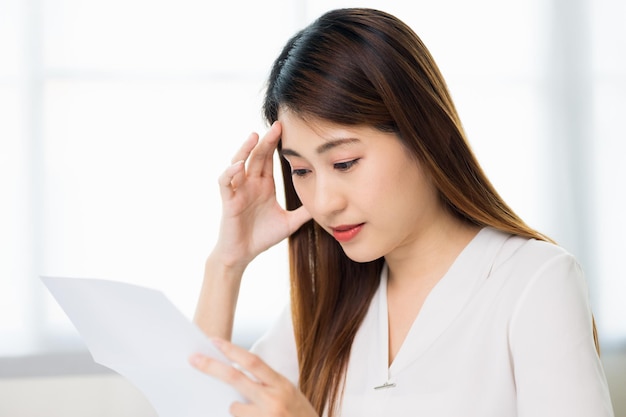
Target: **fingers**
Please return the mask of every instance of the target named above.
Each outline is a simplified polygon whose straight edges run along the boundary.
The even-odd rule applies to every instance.
[[[224,200],[230,198],[235,191],[237,187],[242,183],[245,176],[244,163],[243,159],[238,161],[234,163],[230,166],[222,173],[218,179],[219,186],[221,195]]]
[[[280,123],[275,122],[250,154],[249,158],[247,171],[249,176],[273,176],[273,155],[281,136],[281,128]]]
[[[190,363],[197,369],[231,386],[247,399],[253,402],[258,400],[258,389],[260,385],[248,377],[245,373],[231,365],[223,363],[215,359],[210,358],[199,354],[195,354],[190,359]]]
[[[256,402],[260,400],[261,392],[261,387],[276,385],[280,382],[282,377],[273,370],[257,356],[240,347],[217,338],[214,343],[224,354],[228,359],[236,364],[239,368],[219,361],[200,354],[196,354],[191,357],[189,361],[194,367],[203,372],[218,379],[234,388],[246,398],[252,402]]]
[[[222,381],[231,386],[247,399],[247,403],[236,402],[232,404],[229,411],[233,416],[281,416],[285,415],[294,416],[318,416],[310,403],[295,386],[285,378],[276,372],[257,356],[240,347],[221,339],[213,339],[214,344],[235,366],[201,355],[195,355],[190,358],[190,363],[199,370]]]
[[[243,184],[246,176],[273,176],[273,153],[277,146],[280,136],[281,128],[279,123],[274,123],[261,142],[259,142],[259,137],[256,133],[252,133],[242,145],[232,158],[230,166],[221,174],[218,180],[223,197],[230,197],[237,187]],[[244,167],[248,161],[248,168]]]
[[[213,339],[213,342],[218,349],[231,361],[237,364],[242,368],[253,376],[258,381],[263,384],[269,385],[273,385],[279,382],[281,376],[277,373],[261,359],[256,355],[243,348],[222,339]]]
[[[231,161],[231,166],[226,169],[218,179],[218,182],[222,193],[222,197],[227,197],[231,196],[238,186],[242,184],[245,177],[245,162],[254,148],[258,144],[259,136],[255,133],[251,133],[247,139],[233,157]]]
[[[251,133],[247,140],[243,143],[241,147],[233,157],[231,163],[233,164],[239,161],[246,161],[252,151],[257,144],[259,140],[259,136],[255,133]]]

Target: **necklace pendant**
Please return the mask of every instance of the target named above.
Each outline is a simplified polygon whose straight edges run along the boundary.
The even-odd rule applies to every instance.
[[[378,390],[392,388],[396,386],[396,383],[395,383],[387,381],[382,385],[374,387],[375,390]]]

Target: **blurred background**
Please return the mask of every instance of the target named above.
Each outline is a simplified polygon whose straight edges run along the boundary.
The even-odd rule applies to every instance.
[[[120,377],[94,364],[67,318],[41,284],[40,275],[112,279],[159,289],[190,319],[193,315],[206,257],[214,243],[221,213],[216,179],[249,132],[266,130],[259,114],[265,80],[272,62],[288,38],[323,12],[336,7],[358,6],[379,8],[397,15],[414,29],[430,49],[448,83],[470,141],[487,174],[505,199],[529,224],[550,236],[579,258],[587,276],[617,416],[626,417],[626,266],[623,260],[626,195],[626,144],[623,123],[626,118],[626,4],[623,0],[476,0],[405,1],[245,0],[233,1],[185,0],[0,0],[0,416],[154,416],[154,412],[136,389]],[[260,256],[247,270],[236,320],[235,341],[247,346],[264,332],[286,304],[288,291],[286,246],[281,244]]]

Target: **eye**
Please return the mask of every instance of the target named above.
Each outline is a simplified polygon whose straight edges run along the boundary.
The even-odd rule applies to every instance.
[[[301,178],[306,176],[310,171],[311,170],[305,169],[293,169],[292,172],[292,176],[300,177]]]
[[[348,171],[352,168],[359,162],[359,158],[356,159],[348,161],[334,163],[333,165],[334,169],[341,171]]]

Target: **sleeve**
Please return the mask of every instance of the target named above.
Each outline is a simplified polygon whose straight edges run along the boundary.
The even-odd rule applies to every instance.
[[[614,417],[608,387],[601,363],[593,342],[592,317],[585,278],[580,267],[574,258],[567,253],[560,253],[546,262],[532,277],[518,302],[512,318],[509,337],[517,392],[519,417],[552,417],[557,416],[580,417]]]
[[[290,308],[286,307],[277,320],[267,332],[252,346],[251,351],[257,355],[276,371],[283,375],[295,385],[297,385],[299,377],[299,370],[296,347]]]

